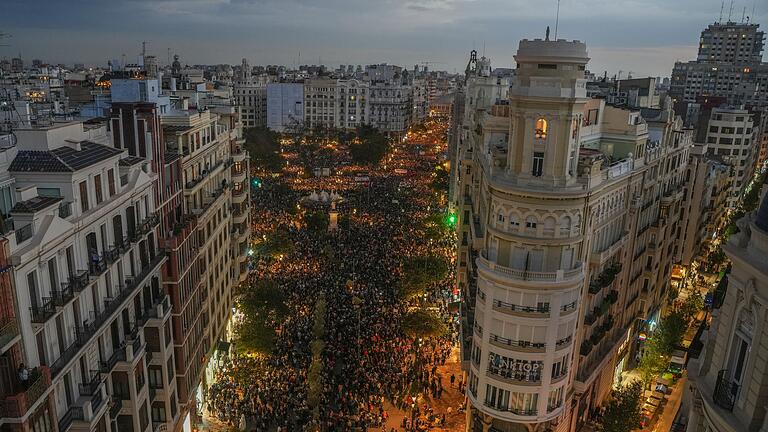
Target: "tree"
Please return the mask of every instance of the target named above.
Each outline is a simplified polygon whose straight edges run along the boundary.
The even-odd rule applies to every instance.
[[[668,366],[668,359],[661,355],[652,347],[645,348],[645,350],[641,358],[638,370],[642,381],[649,389],[651,385],[656,379]]]
[[[704,298],[698,290],[694,290],[685,300],[682,304],[679,309],[684,318],[689,321],[696,316],[696,314],[704,308]]]
[[[285,229],[279,229],[266,237],[268,238],[257,245],[256,252],[260,255],[275,258],[293,253],[294,249],[295,249],[293,241],[291,240],[289,232]]]
[[[236,335],[236,348],[242,352],[253,352],[265,354],[271,353],[276,339],[276,330],[286,317],[288,309],[284,292],[274,282],[267,280],[261,280],[256,285],[248,287],[241,292],[237,300],[238,309],[243,313],[244,317],[237,325],[235,329]]]
[[[377,129],[370,126],[364,125],[357,128],[357,138],[353,140],[350,146],[350,153],[354,162],[363,165],[376,165],[381,162],[389,150],[390,145],[386,136]]]
[[[307,212],[304,217],[304,222],[309,230],[318,233],[322,233],[327,231],[329,223],[329,218],[327,214],[318,210],[313,212]]]
[[[614,391],[605,408],[605,412],[600,424],[599,429],[604,432],[629,432],[638,428],[641,420],[642,386],[641,381],[635,381]]]
[[[403,265],[403,277],[401,281],[400,292],[402,297],[406,299],[411,299],[424,294],[430,285],[446,277],[448,272],[448,264],[445,259],[432,255],[427,256],[420,256],[409,259]]]
[[[280,147],[278,134],[266,128],[247,128],[244,133],[245,143],[245,147],[249,152],[254,167],[270,171],[280,171],[285,163],[281,154],[279,153]]]
[[[405,314],[401,321],[401,327],[404,333],[410,337],[416,339],[420,338],[439,337],[445,335],[448,330],[445,324],[434,312],[423,309],[416,309]]]
[[[669,357],[672,353],[680,344],[684,335],[687,330],[688,323],[685,317],[681,311],[675,310],[666,317],[662,319],[658,327],[649,341],[649,345],[659,354],[665,357]]]
[[[449,187],[450,173],[447,168],[442,165],[438,165],[435,170],[433,178],[431,183],[431,187],[434,191],[443,192],[447,191]]]

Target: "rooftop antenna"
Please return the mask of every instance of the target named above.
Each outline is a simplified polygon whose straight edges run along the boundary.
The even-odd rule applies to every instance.
[[[720,22],[721,24],[723,15],[724,7],[724,1],[725,0],[721,1],[721,6],[720,15],[718,21],[719,24]]]
[[[146,57],[146,41],[142,41],[142,57]]]
[[[752,12],[750,16],[753,17],[755,16],[756,0],[753,0],[753,5]]]
[[[734,0],[731,0],[730,5],[728,20],[729,24],[731,22],[732,12],[733,12]]]
[[[560,8],[560,0],[558,0],[557,3],[556,23],[555,27],[554,40],[557,41],[558,39],[559,16]]]
[[[746,6],[744,6],[743,9],[742,18],[741,22],[743,23],[745,22],[746,10]]]

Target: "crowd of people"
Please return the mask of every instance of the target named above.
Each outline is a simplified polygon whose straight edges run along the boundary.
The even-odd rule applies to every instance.
[[[252,261],[251,282],[266,278],[277,284],[286,296],[286,304],[290,312],[280,326],[274,349],[267,355],[232,354],[221,367],[216,381],[209,388],[204,409],[210,415],[233,426],[262,431],[361,431],[385,428],[393,407],[409,414],[403,418],[400,430],[422,430],[445,421],[445,415],[432,412],[423,402],[426,395],[439,400],[445,388],[456,379],[440,375],[437,368],[447,361],[457,339],[456,317],[449,312],[454,280],[452,273],[432,284],[427,295],[416,300],[404,301],[399,290],[403,259],[428,254],[440,254],[453,269],[453,234],[448,230],[438,238],[426,239],[420,220],[437,211],[435,194],[429,189],[429,176],[438,160],[435,153],[415,157],[401,153],[401,157],[390,162],[388,168],[370,170],[371,183],[352,185],[342,191],[344,199],[338,206],[339,213],[350,221],[342,228],[329,233],[313,231],[300,224],[302,208],[296,206],[306,194],[297,177],[283,176],[253,193],[254,238],[263,238],[279,229],[287,233],[293,246],[290,255],[278,258],[258,257]],[[437,310],[449,330],[446,335],[418,340],[407,337],[400,325],[400,319],[415,303]],[[320,382],[320,402],[313,406],[308,399],[308,370],[312,361],[311,345],[315,339],[313,310],[321,296],[326,302]],[[392,174],[392,168],[406,166],[410,175],[405,188],[403,176]]]

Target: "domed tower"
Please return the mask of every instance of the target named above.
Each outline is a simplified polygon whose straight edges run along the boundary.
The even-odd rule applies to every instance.
[[[571,387],[581,298],[585,280],[584,212],[587,193],[577,182],[579,135],[586,96],[585,66],[588,60],[585,44],[577,41],[521,40],[516,57],[517,73],[507,101],[498,101],[478,116],[476,132],[480,152],[474,162],[481,172],[474,174],[478,189],[470,193],[480,201],[475,212],[483,245],[477,260],[477,291],[468,382],[470,407],[468,430],[539,431],[565,429]]]

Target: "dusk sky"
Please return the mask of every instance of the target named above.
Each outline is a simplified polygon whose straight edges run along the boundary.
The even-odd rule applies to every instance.
[[[126,54],[131,61],[140,53],[141,41],[148,41],[148,51],[165,64],[169,48],[186,64],[239,63],[244,56],[252,65],[280,64],[291,65],[300,64],[315,64],[319,61],[329,66],[383,62],[410,67],[419,62],[434,62],[429,68],[462,72],[472,47],[492,58],[493,67],[514,67],[513,56],[520,38],[543,38],[548,24],[554,33],[557,0],[107,0],[1,0],[0,31],[13,35],[4,42],[10,47],[0,47],[0,57],[9,58],[21,53],[27,62],[36,57],[45,61],[105,65],[108,59]],[[635,76],[669,76],[675,60],[691,60],[695,58],[697,40],[701,30],[720,16],[720,0],[562,0],[558,37],[586,41],[591,59],[588,68],[598,74],[632,71]],[[740,22],[745,7],[747,16],[756,8],[752,21],[768,26],[768,2],[760,0],[734,2],[732,19]],[[724,15],[727,19],[730,2],[726,2]]]

